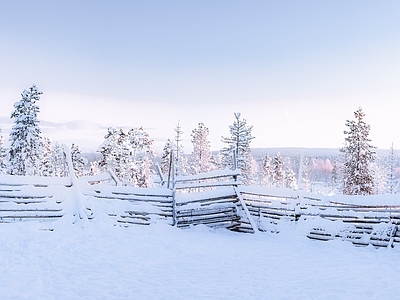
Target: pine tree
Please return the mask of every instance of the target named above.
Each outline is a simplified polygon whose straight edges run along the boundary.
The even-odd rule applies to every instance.
[[[241,120],[241,113],[234,113],[235,119],[233,125],[229,125],[230,133],[230,137],[222,137],[221,141],[228,145],[221,150],[222,161],[221,162],[223,167],[232,169],[234,168],[233,153],[236,158],[237,163],[237,167],[241,172],[241,178],[244,184],[248,184],[252,182],[252,177],[251,179],[253,169],[252,164],[252,159],[250,145],[251,142],[254,138],[251,133],[253,127],[248,125],[246,119]]]
[[[168,139],[163,149],[161,157],[160,168],[163,174],[168,175],[171,165],[171,155],[172,147],[170,139]]]
[[[290,161],[290,159],[284,172],[284,175],[285,179],[284,179],[286,184],[285,184],[287,188],[296,189],[297,189],[297,182],[295,173],[291,165]]]
[[[73,168],[75,172],[75,176],[79,178],[79,177],[83,176],[84,171],[84,167],[87,162],[85,158],[81,156],[83,155],[82,154],[81,150],[78,145],[76,145],[73,143],[71,147],[71,157]]]
[[[175,176],[183,175],[187,175],[189,169],[186,157],[184,155],[184,149],[182,143],[183,139],[182,134],[183,136],[183,133],[179,120],[178,123],[174,129],[175,133],[174,144],[174,164]]]
[[[142,127],[130,129],[127,133],[122,129],[117,130],[113,128],[109,128],[104,141],[100,147],[100,151],[103,157],[99,164],[103,170],[112,169],[123,185],[132,185],[141,187],[145,187],[150,185],[152,171],[151,170],[152,162],[151,160],[154,156],[154,152],[152,148],[153,142],[149,137]]]
[[[387,193],[388,189],[388,186],[386,169],[383,163],[382,164],[376,163],[372,163],[370,168],[373,170],[373,174],[374,188],[373,194],[383,194]]]
[[[45,137],[42,139],[43,147],[42,146],[43,152],[41,168],[41,175],[44,176],[54,176],[55,172],[55,166],[53,163],[53,159],[52,161],[53,155],[52,143],[50,139],[51,138]]]
[[[284,185],[284,181],[285,175],[283,170],[283,166],[284,164],[279,151],[274,158],[273,160],[272,169],[272,175],[273,185],[277,187],[283,187]]]
[[[356,120],[347,120],[346,123],[348,130],[344,131],[345,136],[345,146],[340,149],[344,161],[343,172],[343,193],[349,195],[368,195],[373,194],[374,190],[373,174],[370,168],[371,164],[375,161],[375,151],[373,151],[374,147],[369,144],[370,140],[369,137],[370,125],[367,125],[364,121],[365,114],[360,107],[354,114]]]
[[[151,139],[148,133],[144,131],[143,127],[130,129],[128,133],[128,137],[129,145],[133,154],[130,159],[129,163],[134,165],[134,168],[131,169],[134,170],[133,176],[135,179],[136,185],[140,187],[151,187],[151,179],[153,172],[151,168],[153,164],[152,160],[155,155],[153,150],[153,146],[154,140]]]
[[[388,193],[392,194],[396,193],[396,165],[397,155],[392,142],[392,144],[389,153],[388,170],[387,175]]]
[[[302,182],[301,182],[303,190],[308,192],[311,191],[310,174],[310,161],[308,157],[304,157],[303,159],[302,172],[302,179],[301,177]]]
[[[190,169],[192,174],[196,174],[210,171],[213,169],[212,160],[212,154],[210,148],[210,143],[208,139],[209,130],[203,123],[199,123],[197,128],[193,130],[191,135],[192,139],[191,140],[193,147],[193,151],[191,155],[191,159],[190,163],[191,163]]]
[[[262,184],[265,186],[270,186],[272,182],[272,173],[271,158],[267,153],[264,158],[263,160],[262,167]]]
[[[0,174],[4,174],[6,173],[6,169],[7,165],[6,164],[6,160],[7,152],[4,146],[4,138],[2,133],[2,129],[0,129]]]
[[[14,175],[40,175],[40,165],[42,152],[42,142],[40,136],[41,132],[39,126],[39,121],[37,120],[37,116],[39,109],[37,103],[40,99],[42,92],[38,91],[37,87],[34,85],[27,91],[25,89],[21,95],[22,99],[14,104],[15,109],[11,116],[14,120],[14,124],[10,133],[9,141],[10,141],[8,173]]]
[[[336,192],[338,189],[340,173],[340,169],[336,160],[335,159],[332,165],[331,182],[331,190],[332,192]]]
[[[68,170],[66,162],[66,159],[63,146],[57,142],[56,141],[53,145],[52,152],[52,164],[54,167],[54,176],[57,177],[64,177],[68,176]]]

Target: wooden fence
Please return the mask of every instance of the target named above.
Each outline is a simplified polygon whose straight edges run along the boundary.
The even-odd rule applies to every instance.
[[[242,186],[241,193],[252,216],[257,222],[259,231],[279,232],[281,226],[280,221],[287,221],[296,223],[309,224],[306,234],[308,238],[317,240],[326,241],[337,238],[351,242],[358,246],[372,245],[376,247],[383,247],[394,246],[400,243],[400,202],[395,195],[389,205],[376,205],[380,201],[379,197],[363,196],[355,198],[354,196],[326,196],[280,189]],[[357,204],[356,202],[362,203],[367,199],[374,199],[370,204]],[[349,201],[343,203],[343,199]]]
[[[148,225],[155,222],[165,221],[168,224],[173,224],[173,194],[170,189],[162,188],[137,188],[126,186],[120,186],[99,184],[83,187],[81,187],[82,192],[91,202],[93,207],[100,211],[107,211],[109,216],[115,219],[116,222],[124,226],[135,225]]]
[[[71,187],[71,180],[68,178],[53,178],[51,182],[44,177],[30,177],[18,176],[0,175],[0,222],[5,223],[19,221],[26,221],[35,220],[50,221],[61,218],[65,213],[65,197]]]
[[[112,217],[120,226],[141,225],[148,225],[155,222],[162,222],[182,228],[203,224],[217,228],[222,227],[230,230],[249,233],[268,232],[279,233],[286,222],[306,229],[305,234],[310,239],[325,241],[340,239],[351,242],[358,246],[393,247],[400,244],[400,202],[397,195],[385,196],[386,203],[379,204],[382,200],[378,195],[361,197],[343,196],[326,196],[285,189],[242,186],[238,180],[239,171],[229,171],[225,170],[190,176],[175,177],[172,188],[137,188],[120,185],[113,172],[79,179],[72,177],[58,178],[0,175],[0,223],[32,220],[49,221],[56,220],[68,214],[83,218],[85,214],[89,219],[100,216],[100,212],[106,212],[107,218]]]

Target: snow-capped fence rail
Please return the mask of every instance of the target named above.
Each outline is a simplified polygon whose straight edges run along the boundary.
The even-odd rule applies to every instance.
[[[136,224],[141,225],[148,225],[155,222],[164,221],[169,224],[173,224],[173,194],[170,189],[162,188],[138,188],[127,186],[115,186],[99,184],[82,188],[82,192],[91,200],[92,204],[100,210],[106,211],[108,215],[116,219],[117,223],[128,226]],[[102,200],[102,208],[98,200]]]
[[[72,187],[71,179],[67,177],[59,178],[24,176],[15,176],[0,174],[0,223],[4,223],[20,221],[28,221],[32,220],[49,221],[61,218],[65,213],[65,202],[68,191]]]

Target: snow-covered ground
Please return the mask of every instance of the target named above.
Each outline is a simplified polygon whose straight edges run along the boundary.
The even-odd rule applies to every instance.
[[[213,231],[203,225],[183,230],[161,223],[148,226],[116,227],[104,219],[95,219],[90,222],[72,225],[69,219],[56,221],[54,231],[43,231],[44,225],[36,222],[0,224],[0,299],[395,299],[399,299],[400,249],[393,248],[355,247],[351,243],[338,240],[323,242],[308,240],[299,228],[292,224],[287,224],[279,234],[264,233],[254,234],[240,234],[221,229]]]

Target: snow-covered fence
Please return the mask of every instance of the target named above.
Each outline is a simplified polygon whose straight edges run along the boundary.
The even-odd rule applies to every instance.
[[[108,216],[115,218],[117,223],[128,226],[133,224],[148,225],[154,222],[164,221],[169,224],[173,224],[173,210],[172,212],[173,203],[172,190],[164,188],[141,188],[126,186],[116,186],[100,184],[82,187],[82,191],[91,201],[94,207],[101,211],[107,212]]]
[[[361,197],[349,196],[331,196],[329,200],[321,201],[318,203],[304,202],[300,204],[300,211],[303,216],[315,219],[315,224],[307,236],[312,239],[323,240],[330,240],[336,238],[349,241],[356,245],[365,246],[370,244],[376,247],[382,247],[393,246],[397,243],[400,243],[400,233],[398,230],[400,223],[400,206],[398,200],[391,204],[390,196],[384,196],[382,200],[374,196],[365,196]],[[383,199],[388,200],[389,204],[375,204],[383,201]],[[333,221],[335,222],[318,222],[319,219]]]
[[[67,196],[72,185],[71,179],[67,177],[61,177],[57,178],[51,177],[25,176],[8,175],[0,174],[0,223],[35,220],[44,221],[51,221],[62,217],[65,213]]]
[[[356,245],[365,246],[370,244],[377,247],[393,246],[400,243],[400,202],[396,195],[374,196],[345,196],[341,195],[329,196],[320,195],[284,189],[241,186],[240,192],[253,218],[257,222],[259,230],[263,231],[280,232],[281,223],[289,221],[307,228],[306,234],[308,238],[317,240],[326,241],[338,238],[349,241]]]
[[[192,176],[180,176],[175,179],[175,199],[174,203],[175,215],[175,220],[177,227],[188,227],[191,225],[197,225],[202,224],[213,227],[224,227],[234,231],[254,233],[255,228],[247,209],[243,204],[237,192],[236,187],[241,184],[236,180],[239,173],[238,169],[234,171],[226,170],[199,174]]]

